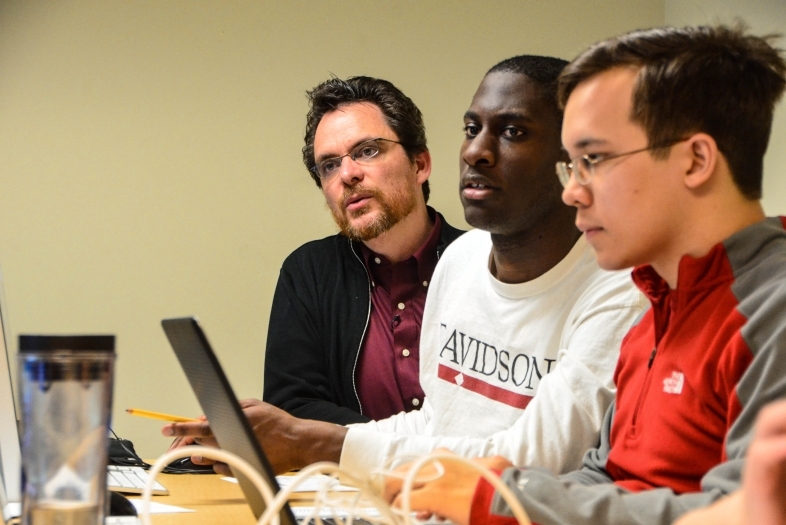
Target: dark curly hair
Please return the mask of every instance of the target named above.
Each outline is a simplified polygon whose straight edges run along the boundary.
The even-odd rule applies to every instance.
[[[321,185],[320,177],[315,173],[314,142],[316,130],[322,118],[328,113],[337,109],[343,105],[360,102],[367,102],[375,105],[380,109],[388,124],[397,136],[410,160],[414,161],[415,155],[428,151],[424,124],[421,112],[411,99],[405,95],[389,81],[365,76],[357,76],[342,80],[335,77],[323,82],[307,93],[310,106],[308,114],[304,139],[305,144],[302,150],[304,164],[319,188]],[[421,186],[426,203],[429,196],[428,180]]]

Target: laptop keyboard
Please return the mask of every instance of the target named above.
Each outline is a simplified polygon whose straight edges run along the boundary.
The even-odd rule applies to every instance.
[[[123,493],[136,494],[141,494],[145,487],[149,478],[148,473],[141,467],[108,465],[107,482],[107,486],[109,490]],[[169,491],[157,481],[154,483],[152,495],[168,495]]]

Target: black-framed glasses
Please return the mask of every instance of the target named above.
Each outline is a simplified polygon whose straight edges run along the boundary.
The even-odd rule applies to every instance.
[[[379,159],[379,153],[383,150],[379,142],[388,142],[398,144],[402,142],[380,137],[364,141],[356,146],[348,153],[342,156],[325,159],[318,163],[311,170],[318,175],[323,182],[332,178],[339,172],[344,157],[348,157],[358,164],[366,165],[371,164]]]
[[[556,173],[563,187],[567,187],[572,174],[580,185],[587,185],[592,179],[595,173],[595,167],[599,164],[603,162],[631,155],[642,152],[670,147],[680,142],[687,140],[686,138],[676,139],[660,144],[622,153],[605,155],[588,154],[571,159],[569,163],[562,161],[556,163]]]

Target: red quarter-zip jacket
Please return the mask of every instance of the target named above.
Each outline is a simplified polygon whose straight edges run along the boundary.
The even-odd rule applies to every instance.
[[[650,266],[634,269],[634,280],[653,305],[624,338],[615,377],[618,389],[615,404],[608,412],[599,447],[586,452],[583,469],[559,477],[529,469],[507,469],[502,478],[511,487],[534,523],[543,525],[636,524],[667,525],[689,510],[704,506],[738,488],[746,450],[752,436],[757,412],[767,403],[786,396],[786,217],[770,218],[739,231],[700,258],[685,256],[680,262],[677,288],[672,291]],[[477,486],[470,523],[511,524],[510,509],[485,481]]]

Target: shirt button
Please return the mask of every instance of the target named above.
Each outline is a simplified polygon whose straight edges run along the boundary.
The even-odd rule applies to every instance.
[[[404,349],[402,352],[402,354],[404,357],[408,357],[410,355],[410,351],[408,349]]]
[[[423,281],[423,283],[422,283],[424,287],[427,287],[428,285],[428,281]]]
[[[405,307],[404,303],[398,303],[398,309],[400,310],[404,310],[405,308]]]
[[[412,402],[413,406],[419,406],[420,402],[416,397]]]
[[[380,258],[376,257],[375,256],[374,261],[376,264],[380,264],[381,262]]]

